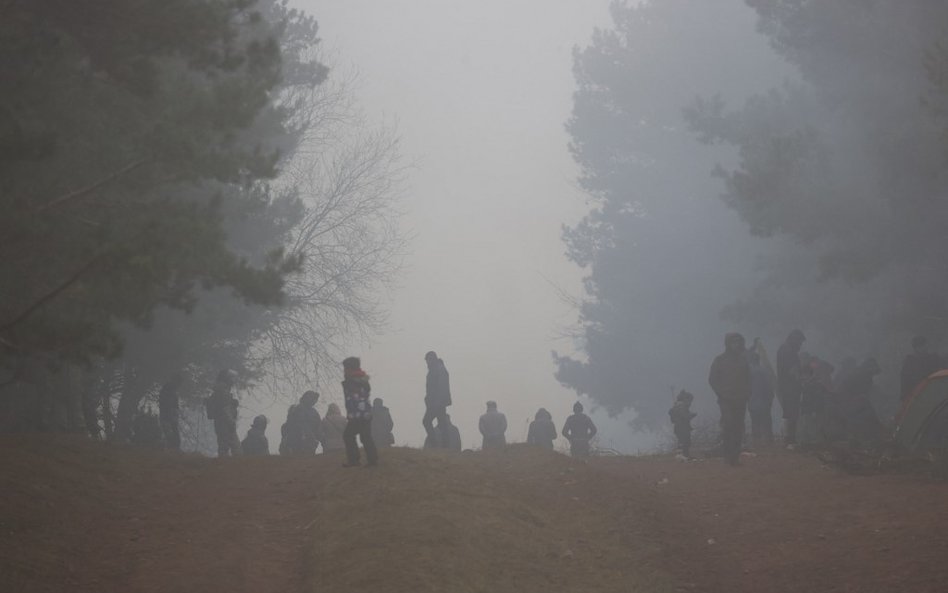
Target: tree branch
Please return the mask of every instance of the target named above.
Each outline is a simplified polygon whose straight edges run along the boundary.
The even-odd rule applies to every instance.
[[[101,258],[100,254],[89,261],[81,267],[62,283],[51,291],[36,301],[16,317],[10,321],[0,325],[0,332],[8,331],[13,327],[25,320],[35,311],[67,289],[72,285],[89,269]]]
[[[37,208],[36,212],[41,213],[59,206],[64,203],[74,199],[82,197],[119,178],[147,163],[150,159],[145,158],[137,160],[91,184],[58,197]]]

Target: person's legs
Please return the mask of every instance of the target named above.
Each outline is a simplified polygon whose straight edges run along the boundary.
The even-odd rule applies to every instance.
[[[218,457],[224,457],[228,455],[229,439],[226,430],[226,422],[219,420],[214,420],[214,427],[218,450]]]
[[[360,454],[356,440],[356,436],[359,431],[359,420],[355,419],[350,419],[343,432],[343,437],[347,458],[347,465],[358,465],[360,461]]]
[[[440,447],[444,445],[440,442],[439,436],[434,428],[433,420],[438,417],[439,427],[442,426],[443,418],[446,412],[445,408],[440,406],[432,406],[428,405],[426,409],[422,422],[428,436],[433,444],[434,447]]]
[[[725,460],[730,464],[734,465],[738,464],[744,430],[744,424],[745,406],[743,402],[733,402],[719,399],[719,404],[721,415],[723,449]]]
[[[371,420],[360,420],[359,436],[362,444],[365,450],[368,465],[377,465],[378,461],[378,456],[377,449],[371,430]]]
[[[690,458],[691,432],[687,430],[683,430],[677,433],[679,444],[680,451],[682,455],[686,458]]]

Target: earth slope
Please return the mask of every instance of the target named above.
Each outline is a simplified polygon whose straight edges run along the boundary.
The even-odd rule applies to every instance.
[[[343,469],[339,456],[219,460],[100,445],[76,437],[0,437],[0,591],[35,592],[412,592],[641,592],[692,591],[725,592],[860,591],[943,592],[948,581],[948,485],[920,475],[849,476],[804,455],[777,452],[747,459],[742,468],[728,468],[717,462],[677,463],[666,457],[592,459],[589,463],[518,445],[495,453],[446,454],[404,449],[385,450],[378,469]]]

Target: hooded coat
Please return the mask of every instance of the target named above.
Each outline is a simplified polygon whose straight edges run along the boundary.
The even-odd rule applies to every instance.
[[[550,414],[547,410],[541,408],[536,414],[534,421],[531,422],[528,430],[527,443],[533,445],[552,450],[553,448],[553,442],[557,436],[557,431]]]
[[[751,394],[751,377],[750,366],[742,348],[738,349],[727,349],[728,344],[740,338],[739,334],[726,334],[725,341],[725,352],[717,356],[712,363],[709,374],[709,383],[716,396],[722,400],[736,402],[747,402]]]

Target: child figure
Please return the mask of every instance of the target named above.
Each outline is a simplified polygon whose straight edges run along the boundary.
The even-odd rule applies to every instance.
[[[674,428],[674,432],[677,438],[680,456],[685,459],[691,459],[690,452],[692,427],[690,422],[697,414],[691,411],[691,406],[694,396],[683,389],[677,396],[675,404],[669,411],[669,415]]]

